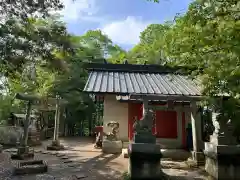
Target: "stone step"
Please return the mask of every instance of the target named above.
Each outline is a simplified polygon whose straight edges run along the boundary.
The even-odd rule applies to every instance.
[[[123,142],[123,148],[128,148],[129,142]]]

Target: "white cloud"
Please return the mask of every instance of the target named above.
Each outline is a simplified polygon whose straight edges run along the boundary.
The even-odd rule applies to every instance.
[[[128,45],[133,45],[138,43],[139,41],[139,36],[142,31],[151,23],[149,22],[145,22],[135,17],[128,16],[125,20],[120,21],[116,21],[106,25],[102,28],[102,31],[106,34],[116,43]]]
[[[95,0],[60,0],[62,1],[64,5],[64,9],[59,12],[61,16],[62,14],[64,19],[64,20],[68,22],[71,21],[75,21],[81,19],[83,19],[87,17],[91,17],[92,15],[96,14],[98,10],[96,6]]]

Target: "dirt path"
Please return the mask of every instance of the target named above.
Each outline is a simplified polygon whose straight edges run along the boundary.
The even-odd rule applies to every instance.
[[[79,179],[88,180],[121,180],[122,174],[127,171],[128,164],[128,160],[121,155],[102,154],[101,150],[97,150],[93,148],[92,141],[86,138],[67,138],[60,141],[67,149],[67,150],[56,152],[46,150],[46,146],[50,143],[49,141],[43,142],[43,145],[35,148],[35,159],[42,159],[47,161],[48,165],[48,173],[41,175],[35,175],[19,176],[11,177],[11,163],[9,157],[9,153],[4,153],[0,154],[0,180],[5,180],[9,179],[16,180],[54,180],[75,180]],[[163,161],[162,163],[163,167],[168,167],[164,169],[163,168],[163,172],[169,175],[170,179],[188,180],[197,179],[201,180],[205,179],[205,175],[198,170],[191,170],[181,167],[185,164],[181,164],[181,162]]]

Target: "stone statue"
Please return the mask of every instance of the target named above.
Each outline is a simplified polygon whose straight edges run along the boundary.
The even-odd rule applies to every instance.
[[[152,129],[153,117],[153,111],[151,110],[146,110],[143,116],[139,121],[136,116],[135,119],[133,126],[134,131],[136,134],[141,133],[152,133]]]
[[[117,135],[119,131],[119,123],[114,121],[110,121],[112,122],[107,123],[107,127],[111,127],[112,129],[112,131],[107,134],[106,135],[106,139],[112,141],[117,141],[118,140]]]

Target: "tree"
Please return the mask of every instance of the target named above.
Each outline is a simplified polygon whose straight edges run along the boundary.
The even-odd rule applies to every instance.
[[[65,24],[53,18],[50,13],[51,11],[59,9],[63,7],[58,0],[48,1],[44,1],[40,0],[36,1],[19,1],[21,0],[12,1],[6,0],[0,3],[1,8],[0,12],[1,12],[3,19],[0,24],[0,34],[1,38],[0,45],[0,67],[2,72],[5,72],[5,75],[15,75],[16,72],[22,72],[24,66],[29,63],[34,63],[37,61],[42,61],[47,60],[48,63],[53,64],[59,62],[53,52],[60,51],[68,51],[71,49],[69,45],[68,40],[69,36],[66,30]]]
[[[186,15],[183,16],[176,19],[176,24],[168,34],[166,40],[165,46],[169,56],[179,59],[178,64],[182,64],[184,65],[189,64],[196,67],[199,67],[197,73],[201,75],[204,88],[206,94],[212,96],[227,94],[235,98],[240,98],[240,90],[239,82],[240,74],[240,53],[239,49],[240,45],[239,23],[240,16],[236,9],[238,1],[206,1],[197,1],[191,4]]]
[[[150,64],[164,64],[169,63],[169,60],[164,51],[163,47],[165,42],[164,41],[165,36],[167,32],[171,27],[170,23],[167,22],[163,24],[152,24],[147,27],[140,35],[140,43],[135,46],[129,51],[127,56],[130,60],[131,63],[135,63],[142,64],[146,62]]]

